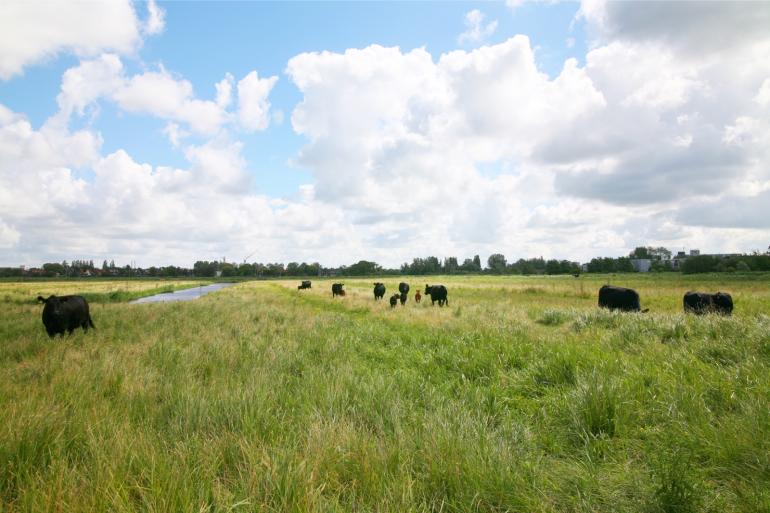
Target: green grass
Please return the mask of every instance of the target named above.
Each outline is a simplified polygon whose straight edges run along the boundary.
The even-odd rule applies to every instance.
[[[332,300],[329,281],[314,280],[312,290],[297,292],[295,282],[245,282],[192,302],[137,305],[94,299],[91,313],[98,330],[50,340],[43,332],[39,306],[22,299],[38,296],[40,286],[57,293],[75,293],[80,283],[0,283],[3,313],[0,323],[0,511],[393,511],[770,512],[770,283],[764,275],[681,277],[680,275],[587,277],[471,277],[409,278],[413,290],[426,282],[446,284],[451,307],[431,307],[429,301],[395,308],[372,299],[372,280],[345,280],[348,296]],[[732,318],[681,314],[681,295],[688,289],[731,291],[737,308]],[[598,311],[595,292],[606,281],[638,289],[647,315]],[[102,298],[120,289],[141,293],[166,283],[104,283],[101,290],[89,282],[88,297]],[[389,292],[401,278],[384,280]]]

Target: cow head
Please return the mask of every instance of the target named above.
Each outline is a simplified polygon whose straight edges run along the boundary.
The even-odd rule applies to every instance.
[[[426,283],[425,290],[424,294],[431,294],[432,288],[432,287],[427,284]]]
[[[62,302],[60,298],[54,295],[52,295],[47,298],[43,298],[42,296],[38,296],[37,301],[45,304],[44,308],[50,311],[55,315],[59,315],[61,311]]]

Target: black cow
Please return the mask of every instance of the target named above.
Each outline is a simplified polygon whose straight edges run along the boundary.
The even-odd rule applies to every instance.
[[[639,294],[635,290],[627,288],[608,285],[605,285],[600,288],[599,293],[598,306],[612,310],[629,311],[641,311]],[[647,312],[648,308],[642,311]]]
[[[701,315],[709,313],[714,313],[726,315],[731,315],[733,308],[733,303],[731,295],[727,293],[718,292],[713,294],[689,291],[683,297],[684,312]]]
[[[59,296],[51,295],[47,299],[40,296],[36,300],[45,304],[42,314],[42,320],[49,337],[53,338],[57,334],[64,335],[65,330],[70,334],[78,327],[82,327],[85,333],[89,327],[95,328],[89,312],[89,306],[85,298],[77,295]]]
[[[333,297],[335,297],[339,295],[341,296],[345,296],[345,292],[343,289],[344,284],[340,283],[336,283],[332,284],[332,289]]]
[[[398,287],[400,294],[400,302],[402,306],[404,306],[407,300],[407,296],[410,289],[409,284],[405,282],[401,282]]]
[[[432,304],[433,306],[437,300],[441,308],[446,304],[448,306],[447,290],[445,286],[441,285],[437,285],[431,286],[426,284],[425,290],[425,294],[431,297]]]
[[[298,289],[299,290],[310,289],[311,287],[311,281],[307,280],[305,280],[301,282],[301,284],[297,287]]]
[[[383,299],[384,295],[386,291],[386,288],[383,283],[377,282],[378,283],[374,283],[374,300]]]
[[[400,294],[393,294],[390,298],[389,300],[391,308],[397,307],[396,306],[400,296],[398,295]]]

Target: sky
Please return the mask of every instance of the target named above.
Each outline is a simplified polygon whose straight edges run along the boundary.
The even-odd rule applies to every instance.
[[[770,2],[501,1],[497,2],[131,2],[127,0],[35,2],[10,0],[0,3],[0,266],[34,265],[72,259],[114,260],[118,264],[191,266],[196,260],[317,262],[331,267],[367,259],[392,268],[417,256],[465,257],[502,253],[510,259],[540,257],[586,262],[596,256],[622,256],[641,244],[712,253],[766,251],[770,241]]]

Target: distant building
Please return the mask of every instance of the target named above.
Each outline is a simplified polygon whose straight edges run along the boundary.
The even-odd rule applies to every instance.
[[[631,259],[630,262],[636,272],[650,272],[652,265],[652,259]]]
[[[689,255],[684,251],[678,251],[676,255],[671,260],[671,266],[673,270],[680,270],[682,264],[689,256],[691,257],[700,256],[700,249],[690,249]]]

